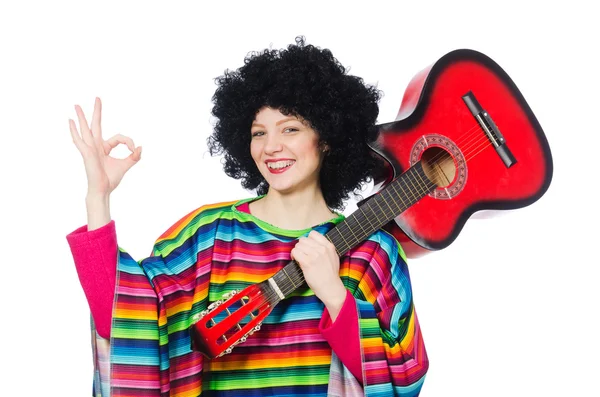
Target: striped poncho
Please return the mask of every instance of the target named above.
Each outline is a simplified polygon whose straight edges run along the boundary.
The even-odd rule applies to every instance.
[[[227,292],[266,280],[288,263],[297,238],[315,230],[324,234],[343,219],[341,215],[312,229],[286,230],[275,227],[235,207],[253,199],[239,201],[204,206],[188,214],[166,231],[156,242],[151,256],[138,262],[120,247],[118,252],[117,283],[110,340],[103,339],[94,332],[93,342],[95,366],[94,392],[96,396],[289,396],[418,396],[429,365],[412,299],[410,280],[404,254],[396,240],[385,231],[379,231],[340,258],[340,278],[355,298],[358,311],[364,386],[359,383],[334,353],[317,328],[325,306],[307,286],[301,287],[277,305],[263,323],[261,329],[227,355],[211,360],[190,349],[189,327],[193,317]]]

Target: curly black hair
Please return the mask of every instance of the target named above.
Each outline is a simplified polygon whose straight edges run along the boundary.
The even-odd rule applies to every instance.
[[[223,154],[224,171],[229,176],[242,181],[242,186],[247,189],[256,189],[257,194],[262,195],[268,191],[268,185],[257,168],[250,154],[251,125],[258,111],[266,106],[303,119],[319,134],[320,141],[329,147],[320,171],[320,184],[326,204],[333,209],[342,209],[344,201],[364,183],[370,181],[372,171],[379,166],[378,159],[372,154],[366,143],[376,140],[378,131],[375,125],[379,111],[378,102],[383,93],[373,86],[365,84],[362,78],[350,75],[329,50],[305,44],[304,36],[298,36],[295,43],[282,50],[265,49],[259,52],[251,52],[245,57],[243,66],[234,71],[226,70],[223,75],[215,79],[218,87],[213,96],[212,114],[216,119],[213,134],[207,139],[210,155]]]

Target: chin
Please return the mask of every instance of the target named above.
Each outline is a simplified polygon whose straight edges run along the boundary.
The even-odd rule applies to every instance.
[[[277,192],[281,194],[286,194],[291,192],[294,190],[294,186],[289,184],[269,184],[269,190],[272,190]]]
[[[264,178],[268,184],[270,189],[276,190],[283,193],[292,190],[295,185],[295,183],[290,179],[294,178],[286,177],[288,178],[274,177],[268,170],[266,175],[262,174]]]

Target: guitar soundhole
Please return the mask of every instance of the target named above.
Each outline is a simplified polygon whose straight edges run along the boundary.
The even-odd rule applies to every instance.
[[[430,147],[424,151],[421,157],[421,162],[424,171],[427,177],[440,188],[444,188],[450,185],[454,181],[456,174],[456,166],[452,157],[447,151],[439,147]]]
[[[432,191],[429,196],[435,199],[442,199],[447,200],[457,196],[465,187],[468,175],[468,171],[463,153],[453,141],[447,137],[439,134],[426,134],[416,141],[410,153],[410,162],[411,166],[418,162],[422,163],[425,174],[431,181],[437,185],[437,188]]]

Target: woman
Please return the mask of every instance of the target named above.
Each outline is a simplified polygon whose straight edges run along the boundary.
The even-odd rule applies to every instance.
[[[95,393],[119,395],[232,396],[419,395],[428,366],[428,362],[414,308],[406,259],[396,239],[379,230],[340,258],[324,234],[344,218],[333,210],[342,208],[344,199],[370,177],[377,164],[366,143],[376,139],[379,91],[346,72],[329,50],[306,45],[301,37],[284,50],[267,50],[247,56],[244,66],[217,79],[218,87],[213,97],[216,126],[208,142],[211,154],[224,154],[224,172],[258,193],[257,197],[203,206],[183,217],[157,239],[150,257],[136,262],[122,249],[117,249],[115,229],[109,213],[109,198],[127,170],[141,159],[141,148],[121,134],[104,141],[101,134],[101,103],[97,97],[90,129],[80,107],[76,106],[80,129],[69,119],[73,141],[83,157],[88,180],[87,209],[89,223],[67,236],[95,324]],[[307,284],[279,303],[264,321],[261,329],[227,355],[211,361],[190,348],[189,328],[193,323],[192,317],[229,291],[267,280],[292,259],[298,262]],[[120,160],[109,157],[110,150],[122,142],[133,152],[128,158]]]

